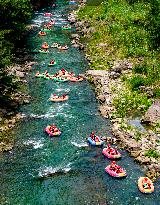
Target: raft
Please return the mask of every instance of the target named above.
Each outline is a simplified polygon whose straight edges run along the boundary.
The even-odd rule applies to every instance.
[[[51,78],[49,77],[44,75],[44,79],[50,80],[49,79]]]
[[[88,139],[88,143],[92,145],[93,146],[103,146],[104,142],[104,141],[99,138],[100,141],[98,142],[94,141],[90,136]]]
[[[50,64],[49,62],[48,66],[54,66],[58,63],[56,62],[53,63],[55,64]]]
[[[42,35],[41,32],[39,32],[38,35],[41,36],[46,36],[46,35],[45,31]]]
[[[54,133],[49,130],[50,126],[48,126],[45,128],[45,132],[51,137],[60,136],[61,135],[61,131],[59,129],[58,132],[54,132]]]
[[[39,52],[45,54],[49,53],[49,51],[39,50]]]
[[[117,151],[117,154],[111,154],[108,152],[108,148],[104,148],[102,152],[102,154],[106,156],[107,158],[112,159],[116,159],[121,158],[121,154]],[[111,149],[113,149],[112,147]]]
[[[35,75],[35,77],[40,78],[44,77],[44,74],[37,74],[39,75]]]
[[[110,165],[108,165],[105,169],[106,172],[113,177],[119,178],[124,177],[128,176],[127,175],[125,170],[121,168],[122,172],[120,173],[118,173],[110,169]]]
[[[48,49],[49,47],[49,45],[45,46],[46,45],[42,45],[41,48],[44,49]]]
[[[62,30],[71,30],[71,27],[62,27]]]
[[[77,77],[71,77],[70,80],[72,82],[82,82],[83,81],[83,77],[82,76],[79,80]]]
[[[58,48],[59,44],[57,43],[53,43],[51,46],[51,48]]]
[[[52,29],[48,29],[44,28],[43,31],[48,32],[52,31]]]
[[[67,47],[59,46],[58,49],[61,50],[68,50],[69,49],[68,45]]]
[[[57,82],[64,82],[68,81],[68,79],[64,79],[55,77],[52,79]]]
[[[64,99],[63,97],[53,98],[51,97],[49,100],[52,102],[63,102],[69,99],[68,95],[67,97],[66,95]]]
[[[138,180],[138,187],[141,192],[147,194],[155,192],[154,191],[154,187],[153,183],[148,177],[140,177]],[[143,183],[143,182],[145,178],[147,178],[147,179],[150,184],[150,188],[144,188]]]

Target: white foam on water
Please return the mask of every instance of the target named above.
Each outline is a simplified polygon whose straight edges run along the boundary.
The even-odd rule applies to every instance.
[[[71,142],[71,144],[77,147],[87,147],[88,145],[88,144],[84,142],[84,143]]]
[[[54,115],[55,117],[58,116],[63,116],[65,118],[73,118],[75,117],[71,114],[60,112],[59,112]]]
[[[43,147],[44,144],[43,144],[41,140],[36,141],[34,140],[29,140],[25,142],[22,144],[27,145],[32,145],[34,149],[37,149]]]
[[[70,109],[69,109],[70,107],[68,103],[66,102],[65,102],[61,104],[57,104],[56,106],[51,106],[47,112],[46,114],[40,115],[34,114],[32,113],[28,116],[27,117],[35,118],[38,119],[49,118],[53,118],[57,116],[62,116],[66,118],[74,118],[74,116],[70,113]]]
[[[38,24],[40,26],[43,22],[43,20],[37,19],[38,20],[33,20],[33,22]]]
[[[46,118],[54,118],[56,116],[52,113],[47,113],[43,115],[30,114],[30,117],[33,118],[41,119]]]
[[[70,89],[68,88],[58,88],[54,91],[59,92],[63,91],[66,92],[70,92]]]
[[[53,174],[57,172],[59,168],[57,167],[58,168],[54,168],[50,166],[51,167],[46,167],[46,168],[40,171],[39,170],[38,176],[41,177],[47,176],[51,174]]]
[[[55,168],[51,166],[47,167],[45,167],[45,168],[40,170],[38,174],[39,177],[45,177],[59,172],[60,173],[61,172],[66,173],[70,171],[71,169],[70,165],[73,163],[69,163],[65,166],[61,166],[55,167]]]

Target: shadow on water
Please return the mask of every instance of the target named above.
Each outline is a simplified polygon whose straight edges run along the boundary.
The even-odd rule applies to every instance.
[[[54,42],[70,45],[68,52],[60,52],[55,49],[50,49],[50,53],[46,55],[39,53],[32,54],[33,59],[39,63],[33,67],[33,71],[28,78],[30,94],[33,98],[30,104],[22,106],[20,110],[27,117],[20,123],[15,131],[16,135],[16,141],[15,146],[11,153],[5,153],[0,155],[0,178],[1,188],[0,197],[1,201],[0,204],[23,205],[59,205],[63,204],[68,205],[103,205],[107,204],[120,205],[124,205],[133,204],[138,205],[142,204],[149,205],[158,205],[160,200],[159,189],[159,182],[155,183],[155,192],[150,195],[144,195],[139,192],[137,188],[137,179],[144,174],[139,165],[135,164],[133,158],[129,157],[125,151],[121,149],[122,158],[118,163],[127,170],[128,175],[127,178],[120,180],[115,179],[107,175],[104,170],[111,161],[101,156],[102,148],[94,148],[87,145],[86,139],[92,130],[103,136],[111,134],[110,127],[110,123],[101,117],[97,110],[98,105],[95,98],[95,95],[87,81],[80,83],[56,83],[50,80],[36,79],[34,77],[36,70],[43,72],[47,69],[50,73],[54,73],[64,66],[68,71],[73,71],[77,74],[84,73],[87,67],[87,63],[82,52],[76,49],[71,47],[70,36],[76,30],[66,31],[62,31],[61,26],[67,23],[64,15],[66,11],[71,9],[70,5],[66,4],[66,1],[59,0],[55,11],[49,8],[35,13],[32,23],[40,26],[51,19],[44,17],[43,13],[47,11],[53,13],[53,18],[57,20],[53,32],[48,33],[45,37],[38,37],[38,31],[34,31],[29,34],[27,43],[30,50],[38,50],[44,41],[48,42],[50,46]],[[58,138],[49,138],[44,132],[44,128],[50,123],[55,123],[62,131],[62,135]],[[70,99],[64,103],[53,104],[48,101],[50,94],[55,92],[61,94],[68,92]],[[46,66],[52,57],[58,62],[55,68]]]

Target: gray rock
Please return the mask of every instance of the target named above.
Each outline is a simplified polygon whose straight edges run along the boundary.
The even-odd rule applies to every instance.
[[[118,73],[114,71],[113,71],[109,73],[110,78],[115,79],[119,77],[120,77],[120,73]]]
[[[76,38],[74,39],[80,39],[80,38],[79,34],[72,34],[71,37],[72,39]]]
[[[30,102],[28,99],[24,99],[24,103],[27,104],[31,103]]]
[[[136,158],[140,155],[140,151],[131,151],[130,154],[132,157]]]
[[[99,94],[98,99],[100,103],[104,103],[105,101],[106,100],[104,95],[100,95]]]
[[[155,101],[150,107],[143,117],[142,117],[141,121],[147,123],[152,124],[160,122],[160,99],[156,100]]]
[[[149,164],[150,162],[150,158],[148,157],[142,156],[138,156],[135,160],[139,162],[141,164]]]
[[[72,47],[77,48],[79,48],[79,45],[77,44],[73,44]]]
[[[112,66],[112,71],[121,73],[122,71],[123,70],[127,70],[132,68],[132,63],[131,63],[127,60],[122,60],[124,61],[118,60],[120,61],[115,61],[113,67]]]
[[[22,78],[25,76],[23,72],[19,71],[16,71],[16,76]]]

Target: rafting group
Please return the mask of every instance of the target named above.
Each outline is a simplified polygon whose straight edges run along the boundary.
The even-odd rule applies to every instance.
[[[53,43],[50,47],[49,44],[46,42],[44,42],[41,47],[39,51],[41,53],[45,53],[45,54],[49,53],[49,50],[47,49],[52,48],[56,48],[60,50],[60,51],[63,50],[61,51],[65,50],[68,50],[69,48],[66,44],[64,45],[59,45],[61,44],[54,42],[56,43]],[[44,35],[45,35],[43,31],[40,32]]]
[[[53,19],[51,19],[48,23],[44,24],[42,28],[39,32],[38,35],[41,36],[45,36],[48,34],[45,32],[49,32],[52,31],[52,27],[55,25],[56,21]],[[62,26],[62,30],[70,30],[72,28],[70,24],[69,24]],[[49,13],[47,13],[43,14],[47,17],[51,17],[53,15]]]
[[[127,175],[126,170],[120,166],[114,161],[112,161],[105,169],[106,172],[113,177],[121,178],[122,177],[126,177]],[[138,181],[138,186],[139,190],[143,193],[150,193],[154,192],[154,186],[151,180],[147,177],[140,177]],[[120,159],[121,157],[121,155],[119,151],[115,148],[111,147],[111,146],[109,143],[106,148],[103,148],[102,153],[103,155],[109,159]],[[90,136],[88,138],[88,143],[93,146],[103,146],[104,144],[104,142],[102,138],[96,135],[95,136],[95,132],[91,132]]]
[[[51,47],[52,48],[58,48],[60,50],[68,50],[69,48],[66,44],[64,45],[60,45],[60,44],[56,42],[52,44]]]
[[[36,72],[35,77],[40,78],[49,79],[59,82],[64,82],[68,81],[75,82],[80,82],[84,80],[83,77],[78,75],[79,76],[75,76],[75,73],[73,72],[69,72],[63,68],[62,69],[57,72],[58,73],[53,74],[49,74],[47,70],[44,73],[40,73],[39,71]],[[52,62],[53,64],[53,66],[56,62],[53,60],[51,60],[49,65],[51,65]]]

